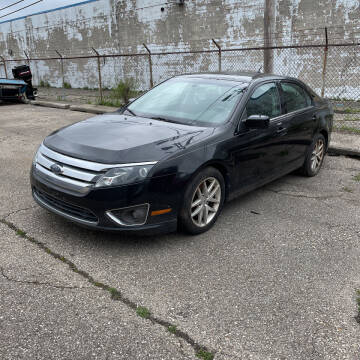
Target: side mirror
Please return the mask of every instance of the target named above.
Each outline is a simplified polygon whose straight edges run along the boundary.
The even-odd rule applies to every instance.
[[[269,116],[263,115],[251,115],[246,119],[245,124],[246,127],[252,129],[264,129],[269,127],[270,120]]]

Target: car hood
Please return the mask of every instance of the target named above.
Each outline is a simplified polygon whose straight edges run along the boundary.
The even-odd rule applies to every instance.
[[[43,142],[48,148],[66,155],[86,160],[110,164],[127,163],[151,161],[158,161],[173,154],[196,144],[213,133],[214,128],[202,127],[178,124],[138,117],[115,114],[109,114],[94,117],[58,130],[49,135]]]

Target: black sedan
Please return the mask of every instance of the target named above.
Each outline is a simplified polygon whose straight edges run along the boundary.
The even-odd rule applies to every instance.
[[[31,182],[33,197],[43,207],[79,224],[103,230],[153,233],[160,231],[175,231],[178,227],[192,234],[202,233],[212,227],[218,218],[225,201],[245,193],[298,169],[306,176],[314,176],[320,171],[329,143],[333,120],[333,110],[328,102],[317,95],[305,84],[295,78],[255,73],[226,74],[225,73],[185,75],[174,77],[160,84],[117,112],[91,118],[56,131],[48,136],[40,146],[34,158],[31,173]]]

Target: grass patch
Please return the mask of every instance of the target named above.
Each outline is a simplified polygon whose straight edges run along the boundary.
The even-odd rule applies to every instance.
[[[355,114],[360,113],[360,109],[346,108],[345,110],[344,108],[344,113],[349,114]]]
[[[111,90],[110,98],[118,100],[121,100],[124,104],[128,103],[130,98],[134,97],[137,95],[137,91],[135,89],[135,82],[132,78],[128,78],[121,81],[118,84],[118,85]]]
[[[349,116],[350,115],[344,115],[346,116],[342,119],[337,121],[340,122],[359,122],[360,120],[360,119],[358,116],[357,118]]]
[[[350,193],[351,193],[354,191],[350,188],[345,186],[345,187],[342,188],[343,191]]]
[[[354,118],[356,117],[351,117],[347,115],[346,115],[344,119],[341,121],[344,121],[351,122],[349,121],[358,122],[360,121],[360,118],[358,117]]]
[[[360,100],[355,100],[348,98],[332,97],[328,99],[331,100],[337,101],[352,102],[356,102],[354,103],[360,102]]]
[[[202,349],[200,350],[196,353],[196,357],[197,357],[204,360],[213,360],[214,358],[214,354],[211,353]]]
[[[66,82],[64,82],[63,85],[64,88],[67,89],[71,89],[72,87],[70,83]]]
[[[359,129],[344,125],[342,125],[338,127],[335,127],[335,130],[339,131],[352,133],[355,134],[360,135],[360,129]],[[354,121],[356,121],[355,119]]]
[[[101,287],[102,289],[103,285],[101,282],[94,281],[93,284],[93,285],[97,287]]]
[[[116,295],[118,292],[118,290],[114,288],[110,287],[108,290],[111,294],[112,295]],[[98,286],[102,286],[102,284],[100,285],[96,285]]]
[[[16,232],[16,235],[23,237],[27,236],[26,235],[26,232],[22,230],[18,229]]]
[[[40,87],[50,88],[50,85],[48,81],[41,80],[39,84]]]
[[[97,100],[97,104],[105,106],[116,107],[118,108],[123,106],[128,103],[130,99],[139,95],[139,92],[135,88],[135,83],[133,79],[125,79],[119,82],[117,86],[111,89],[111,92],[109,96]],[[105,90],[105,88],[102,89]]]
[[[108,97],[104,98],[102,99],[104,100],[98,99],[96,103],[98,105],[113,107],[119,108],[123,106],[124,105],[122,101],[118,99],[115,99]]]
[[[334,112],[340,114],[360,114],[360,109],[352,108],[346,108],[338,107],[334,109]]]
[[[170,333],[175,334],[177,330],[177,329],[176,325],[169,325],[171,326],[167,326],[169,327],[167,328]]]
[[[360,182],[360,173],[358,174],[354,176],[353,175],[353,180],[359,182]]]
[[[109,291],[111,295],[111,299],[114,300],[121,300],[121,294],[117,289],[110,287],[105,286],[107,285],[103,285],[99,287],[103,287],[102,288]]]
[[[146,319],[150,317],[150,313],[149,309],[148,309],[145,307],[140,306],[138,307],[137,307],[136,311],[137,315],[141,317]]]

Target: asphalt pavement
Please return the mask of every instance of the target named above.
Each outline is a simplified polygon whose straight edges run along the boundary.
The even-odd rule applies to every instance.
[[[128,236],[91,231],[81,228],[38,207],[32,200],[29,184],[29,171],[33,155],[41,141],[51,131],[68,124],[88,118],[90,114],[25,105],[0,105],[0,242],[2,250],[0,254],[0,359],[194,359],[201,348],[204,359],[214,353],[216,360],[230,359],[360,359],[360,326],[358,322],[357,291],[360,287],[360,160],[340,156],[328,156],[319,175],[313,179],[292,174],[227,204],[215,227],[206,233],[195,237],[177,233],[152,237]],[[148,319],[140,316],[139,307],[149,309]]]

